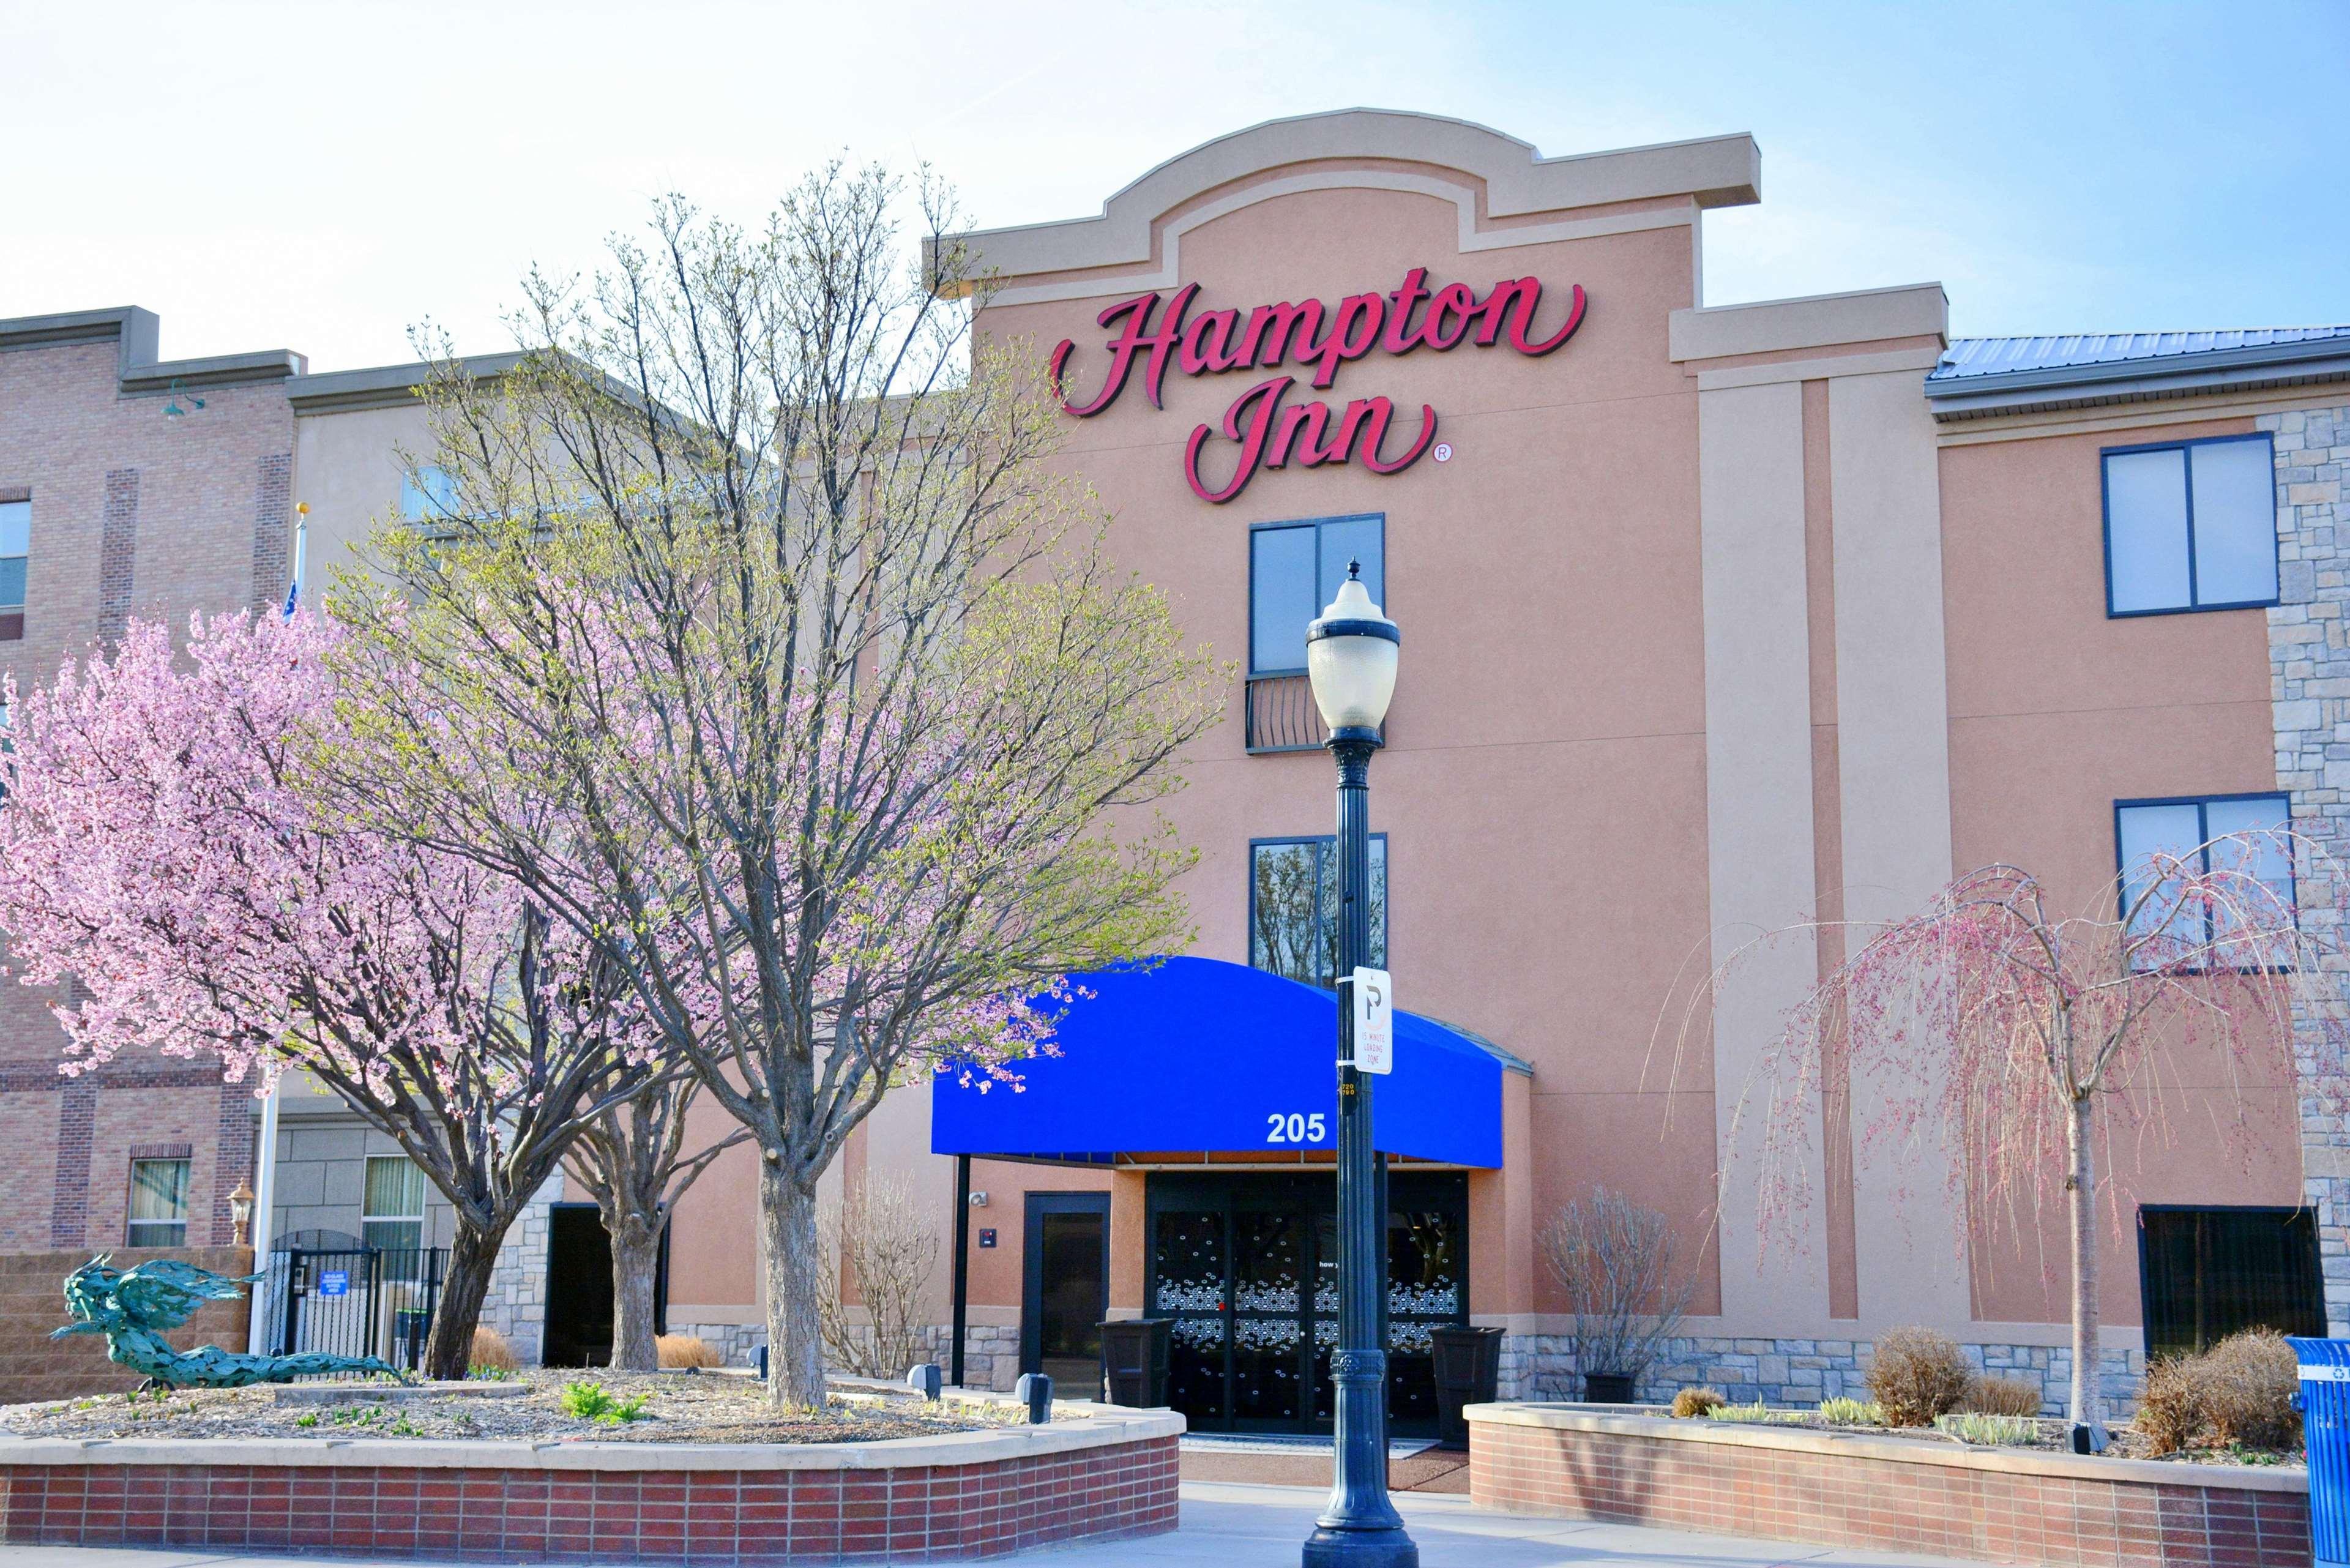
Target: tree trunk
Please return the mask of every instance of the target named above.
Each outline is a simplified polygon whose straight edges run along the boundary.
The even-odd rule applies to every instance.
[[[461,1220],[450,1250],[449,1265],[437,1303],[423,1356],[426,1376],[436,1379],[463,1380],[469,1372],[473,1340],[504,1231],[485,1234]]]
[[[607,1223],[610,1238],[614,1289],[613,1336],[610,1366],[617,1370],[649,1371],[657,1370],[656,1303],[660,1233],[638,1216],[624,1216]]]
[[[2073,1268],[2072,1312],[2073,1330],[2070,1416],[2075,1428],[2087,1428],[2093,1450],[2103,1451],[2108,1440],[2102,1410],[2098,1263],[2095,1230],[2095,1179],[2090,1097],[2081,1096],[2073,1101],[2068,1134],[2071,1168],[2068,1180]]]
[[[769,1341],[769,1395],[772,1402],[785,1407],[821,1407],[826,1397],[826,1370],[818,1301],[820,1253],[815,1190],[792,1179],[775,1160],[763,1158],[761,1194],[763,1230],[762,1259],[765,1274]]]

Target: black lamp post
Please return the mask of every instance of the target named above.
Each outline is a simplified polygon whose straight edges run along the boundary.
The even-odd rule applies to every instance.
[[[1334,1492],[1303,1548],[1304,1568],[1418,1568],[1418,1552],[1387,1492],[1386,1387],[1382,1267],[1385,1215],[1372,1134],[1371,1079],[1353,1067],[1353,1007],[1343,1000],[1338,1013],[1338,1145],[1339,1342],[1329,1361],[1336,1398]],[[1367,768],[1396,681],[1399,633],[1360,583],[1358,563],[1350,563],[1348,579],[1306,634],[1309,680],[1338,769],[1336,839],[1338,909],[1336,970],[1342,986],[1368,956]]]

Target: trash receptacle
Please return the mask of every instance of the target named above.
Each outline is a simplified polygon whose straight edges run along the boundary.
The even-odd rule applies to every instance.
[[[1131,1407],[1158,1407],[1165,1406],[1171,1341],[1171,1319],[1158,1318],[1105,1322],[1098,1324],[1107,1402]]]
[[[1430,1331],[1438,1406],[1440,1443],[1448,1449],[1466,1449],[1470,1433],[1462,1411],[1467,1405],[1492,1402],[1497,1397],[1502,1328],[1443,1325]]]
[[[2340,1568],[2350,1563],[2350,1340],[2291,1338],[2299,1366],[2300,1386],[2294,1403],[2303,1414],[2307,1463],[2312,1548],[2316,1568]]]

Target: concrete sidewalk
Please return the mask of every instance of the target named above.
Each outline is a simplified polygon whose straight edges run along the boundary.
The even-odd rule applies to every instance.
[[[1421,1551],[1422,1568],[1774,1568],[1783,1563],[1821,1568],[1960,1568],[1952,1560],[1890,1552],[1853,1552],[1621,1526],[1503,1515],[1475,1510],[1464,1497],[1411,1493],[1396,1499]],[[1182,1489],[1182,1528],[1169,1535],[1033,1552],[1009,1560],[1050,1568],[1285,1568],[1298,1561],[1298,1550],[1325,1494],[1301,1488],[1186,1482]],[[284,1568],[293,1559],[177,1550],[140,1551],[0,1546],[0,1568]],[[308,1562],[374,1568],[380,1560],[310,1556]],[[406,1559],[404,1568],[432,1568]]]

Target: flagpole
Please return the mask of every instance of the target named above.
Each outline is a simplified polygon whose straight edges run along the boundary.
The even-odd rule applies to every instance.
[[[248,1353],[265,1354],[265,1344],[276,1314],[261,1310],[267,1287],[271,1251],[275,1239],[275,1168],[276,1163],[282,1077],[273,1079],[264,1101],[255,1163],[255,1206],[250,1232],[255,1272],[263,1276],[261,1288],[249,1298]],[[292,576],[281,612],[289,621],[298,607],[306,563],[308,506],[306,502],[296,504]]]

